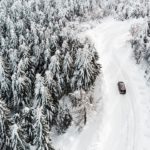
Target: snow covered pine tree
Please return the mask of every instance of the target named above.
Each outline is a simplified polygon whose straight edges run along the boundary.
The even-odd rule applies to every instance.
[[[98,75],[99,74],[100,66],[97,61],[98,60],[98,56],[93,45],[86,38],[84,42],[72,34],[77,35],[71,24],[76,20],[84,20],[89,17],[93,17],[92,15],[99,6],[99,2],[96,0],[43,0],[0,0],[0,120],[0,150],[54,150],[51,138],[51,132],[57,132],[54,134],[60,134],[64,133],[73,121],[73,117],[69,105],[63,106],[62,102],[69,98],[69,94],[73,93],[77,90],[82,90],[85,96],[91,90]],[[87,97],[82,102],[82,106],[87,106],[86,103]],[[74,103],[71,100],[70,103]]]

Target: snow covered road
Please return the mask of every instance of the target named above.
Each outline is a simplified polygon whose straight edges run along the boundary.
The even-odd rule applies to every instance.
[[[129,30],[131,25],[134,21],[130,21],[120,22],[109,18],[96,28],[88,33],[91,37],[96,46],[100,56],[100,62],[102,65],[103,80],[104,86],[103,85],[104,97],[103,95],[104,106],[102,122],[99,123],[101,130],[96,134],[99,134],[100,140],[93,141],[92,145],[99,145],[94,149],[88,149],[91,150],[149,150],[150,146],[149,142],[150,138],[145,135],[150,133],[150,129],[148,125],[150,122],[148,118],[150,114],[149,110],[150,106],[150,97],[149,90],[145,82],[144,76],[138,68],[134,62],[132,56],[132,51],[128,42],[127,42],[130,38]],[[124,81],[126,85],[127,91],[127,95],[120,95],[117,88],[117,81]]]
[[[139,68],[134,62],[134,60],[132,57],[132,51],[129,42],[127,42],[130,38],[129,30],[131,26],[136,20],[127,21],[123,22],[116,21],[110,18],[107,18],[99,25],[95,28],[86,32],[86,36],[90,37],[95,44],[100,56],[100,62],[102,65],[102,77],[103,83],[102,87],[103,91],[103,110],[99,110],[99,112],[95,115],[93,119],[85,128],[82,133],[74,138],[70,139],[66,136],[63,141],[60,150],[149,150],[150,148],[150,94],[148,86],[146,85],[143,72]],[[127,91],[126,95],[120,95],[117,86],[117,81],[124,81],[126,85]],[[95,90],[95,98],[98,99],[100,91],[99,92],[101,81],[97,79]],[[64,141],[66,143],[71,143],[63,145]]]

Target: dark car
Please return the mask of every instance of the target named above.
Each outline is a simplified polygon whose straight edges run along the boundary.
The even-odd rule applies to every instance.
[[[126,94],[126,90],[125,83],[121,81],[119,81],[118,84],[118,89],[121,95],[122,94]]]

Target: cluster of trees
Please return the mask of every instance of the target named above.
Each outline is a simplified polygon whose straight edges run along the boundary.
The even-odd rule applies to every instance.
[[[150,72],[150,17],[149,19],[145,19],[147,20],[143,23],[145,24],[136,24],[132,26],[130,31],[132,36],[131,43],[132,47],[134,51],[134,54],[137,64],[144,63],[145,63],[147,67],[146,72],[148,75]]]
[[[122,20],[128,19],[131,18],[136,18],[148,16],[150,13],[150,5],[149,0],[112,0],[114,1],[110,0],[101,0],[100,7],[101,5],[102,10],[103,10],[105,15],[110,15],[110,14],[115,16],[115,18]]]
[[[94,0],[54,0],[0,0],[0,149],[3,150],[53,150],[51,142],[51,131],[54,127],[58,133],[63,133],[70,125],[73,119],[68,108],[64,108],[60,103],[60,99],[67,95],[76,91],[85,91],[81,93],[89,93],[100,71],[100,66],[98,63],[98,55],[93,45],[87,38],[82,41],[71,33],[71,28],[67,28],[67,23],[79,17],[84,19],[84,14],[94,10],[98,5],[98,1]],[[88,98],[85,96],[79,100],[83,100],[84,112],[85,114]],[[92,98],[88,96],[90,100]],[[80,105],[76,105],[77,108]]]

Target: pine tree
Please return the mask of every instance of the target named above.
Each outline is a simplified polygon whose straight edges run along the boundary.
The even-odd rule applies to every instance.
[[[7,148],[7,146],[8,148],[10,144],[9,141],[9,124],[10,126],[8,119],[9,117],[8,116],[10,112],[6,105],[2,99],[0,99],[0,149],[2,150]]]
[[[47,123],[49,126],[50,127],[52,126],[53,116],[53,115],[55,112],[55,105],[54,105],[52,96],[50,94],[48,89],[45,84],[44,77],[40,77],[42,76],[39,74],[36,75],[35,91],[35,95],[34,106],[36,110],[36,108],[40,108],[42,107],[44,111],[45,112],[43,112],[46,117]]]
[[[73,62],[72,58],[69,53],[70,52],[67,52],[64,58],[63,65],[63,77],[64,87],[63,90],[66,91],[64,92],[68,94],[70,90],[71,92],[70,82],[72,75],[73,70],[72,72],[73,68]]]
[[[57,85],[57,90],[58,96],[60,96],[62,91],[61,86],[61,82],[60,67],[61,67],[60,62],[60,54],[59,50],[57,50],[54,56],[51,57],[51,64],[50,62],[48,70],[52,73],[52,77],[55,81]]]
[[[35,136],[34,131],[34,125],[35,121],[34,117],[35,113],[34,115],[34,110],[28,107],[25,107],[21,112],[20,118],[21,116],[21,122],[20,122],[22,130],[23,130],[23,138],[25,141],[27,143],[31,145],[34,145],[34,142],[33,144]]]
[[[85,90],[81,89],[79,90],[78,90],[73,93],[69,94],[70,97],[72,101],[73,106],[72,111],[73,124],[75,124],[78,128],[80,131],[87,122],[89,116],[92,110],[93,112],[94,108],[95,103],[94,105],[93,103],[93,98],[90,92],[86,92]]]
[[[79,48],[76,54],[75,67],[74,75],[73,76],[71,85],[73,88],[74,89],[79,89],[83,88],[83,89],[87,90],[93,85],[97,75],[99,74],[99,70],[100,68],[99,64],[95,61],[93,60],[98,59],[96,54],[95,51],[92,51],[92,48],[89,52],[89,44],[86,44],[83,49]]]
[[[72,119],[72,117],[68,108],[64,108],[60,106],[59,105],[57,118],[56,121],[57,119],[56,126],[55,127],[58,134],[62,134],[65,133],[65,132],[70,125],[71,125],[73,117]]]
[[[73,65],[73,61],[71,56],[70,56],[69,52],[67,52],[64,58],[64,59],[63,65],[64,77],[66,77],[66,81],[69,82],[70,78]]]
[[[36,148],[36,150],[53,150],[52,145],[51,147],[50,136],[50,129],[52,125],[52,122],[54,110],[55,109],[53,105],[52,97],[50,95],[47,87],[45,86],[44,79],[40,74],[37,74],[36,77],[35,94],[35,101],[34,105],[35,109],[35,129],[35,137],[34,141]]]
[[[8,105],[11,104],[11,99],[12,101],[11,97],[12,95],[11,82],[11,71],[9,67],[9,65],[4,58],[5,57],[0,56],[0,80],[1,78],[0,83],[0,96],[1,96],[3,100],[5,100]]]
[[[18,74],[14,73],[12,77],[12,83],[13,95],[14,103],[14,107],[18,109],[16,110],[20,109],[19,107],[23,105],[24,107],[26,106],[30,106],[32,103],[31,98],[30,100],[31,96],[31,80],[26,76],[24,72],[20,72],[19,74],[21,75],[19,77]]]
[[[36,134],[34,141],[34,145],[35,143],[36,150],[54,150],[51,145],[50,136],[49,128],[47,123],[46,120],[46,115],[45,117],[43,110],[44,112],[43,107],[37,107],[35,111],[36,112],[35,119],[36,117],[36,121],[34,125],[35,127],[35,136]]]
[[[21,127],[19,121],[20,123],[20,119],[21,119],[19,114],[15,114],[13,118],[14,122],[14,123],[11,127],[11,134],[10,138],[11,142],[11,146],[12,150],[18,150],[18,149],[22,150],[26,150],[25,142],[23,136],[23,131]]]
[[[51,94],[54,99],[57,99],[58,95],[59,96],[57,91],[58,91],[57,83],[56,82],[53,78],[53,73],[52,75],[51,71],[47,70],[45,73],[45,81],[46,85],[48,88]]]

